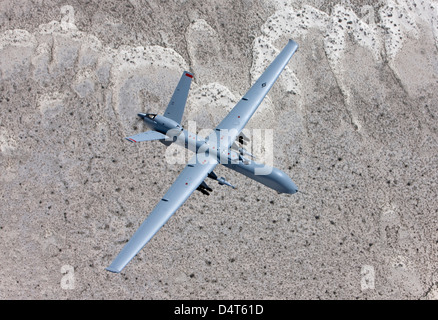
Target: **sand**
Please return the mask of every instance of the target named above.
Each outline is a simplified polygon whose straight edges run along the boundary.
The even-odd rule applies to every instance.
[[[438,299],[438,175],[437,119],[438,115],[438,5],[436,1],[277,1],[141,1],[22,1],[15,3],[0,0],[0,199],[0,299]],[[274,165],[289,174],[301,191],[296,195],[282,195],[219,165],[214,171],[239,187],[235,191],[207,180],[214,191],[208,198],[197,191],[119,275],[104,271],[185,166],[166,162],[166,157],[176,151],[157,142],[132,144],[122,138],[147,130],[135,114],[142,112],[163,112],[184,69],[195,74],[182,124],[196,121],[196,130],[213,129],[248,89],[291,37],[300,47],[246,128],[273,130]]]

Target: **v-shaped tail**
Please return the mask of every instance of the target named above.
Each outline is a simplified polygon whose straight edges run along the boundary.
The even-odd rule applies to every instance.
[[[181,123],[190,87],[193,78],[193,74],[186,71],[185,70],[177,86],[167,107],[165,111],[164,116],[173,120],[177,122],[177,123]]]

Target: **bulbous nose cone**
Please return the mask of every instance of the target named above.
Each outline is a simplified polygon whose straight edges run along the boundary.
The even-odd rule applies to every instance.
[[[277,183],[278,184],[276,190],[280,193],[293,194],[299,191],[298,190],[298,189],[294,182],[293,182],[287,174],[280,170],[279,169],[273,168],[272,176]]]
[[[293,194],[298,192],[298,189],[296,185],[292,181],[288,184],[287,188],[287,192],[284,193]]]
[[[144,119],[146,116],[146,114],[142,113],[138,113],[138,116],[142,119]]]

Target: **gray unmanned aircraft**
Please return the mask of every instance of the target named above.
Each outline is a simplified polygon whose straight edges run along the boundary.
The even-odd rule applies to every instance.
[[[185,70],[163,115],[139,113],[139,116],[151,130],[125,138],[131,142],[149,141],[158,140],[168,146],[177,140],[182,140],[185,147],[196,152],[176,180],[146,219],[107,269],[112,272],[119,273],[129,262],[146,244],[196,189],[204,194],[208,195],[212,190],[204,181],[207,177],[218,181],[220,185],[226,185],[234,188],[224,177],[218,178],[213,170],[219,163],[252,179],[280,193],[295,194],[298,190],[293,181],[281,170],[247,159],[244,155],[253,156],[242,147],[237,146],[236,139],[241,146],[249,139],[241,132],[281,73],[298,47],[296,42],[289,40],[289,42],[249,90],[209,136],[205,138],[200,137],[184,129],[180,124],[184,110],[193,75]]]

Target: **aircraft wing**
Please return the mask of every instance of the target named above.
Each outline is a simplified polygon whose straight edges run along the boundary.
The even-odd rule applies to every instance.
[[[243,129],[279,76],[280,74],[287,64],[292,56],[298,48],[298,44],[290,39],[288,43],[284,48],[249,90],[217,127],[215,131],[227,129],[228,130],[229,142],[229,146],[232,144]]]
[[[188,95],[192,79],[194,75],[186,71],[184,71],[176,88],[175,89],[171,99],[165,111],[164,116],[173,120],[177,122],[177,123],[181,123],[182,118],[184,111]]]
[[[212,160],[208,161],[204,164],[198,162],[194,163],[193,158],[183,170],[176,180],[156,206],[115,259],[106,270],[117,273],[121,271],[127,264],[146,244],[198,187],[215,167],[218,161]]]
[[[132,136],[124,138],[131,142],[151,141],[156,140],[164,140],[169,137],[159,132],[155,131],[146,131]]]

